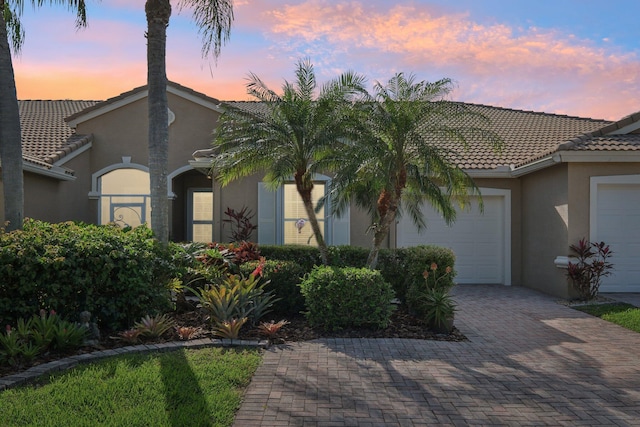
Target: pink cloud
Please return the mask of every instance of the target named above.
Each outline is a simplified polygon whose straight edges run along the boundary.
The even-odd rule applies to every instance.
[[[347,56],[363,57],[369,52],[376,52],[381,59],[387,54],[395,64],[381,68],[410,71],[447,72],[455,74],[460,86],[457,96],[470,96],[472,100],[494,99],[506,107],[526,108],[528,101],[532,107],[546,105],[557,110],[569,110],[577,114],[587,113],[591,115],[610,118],[618,118],[640,107],[633,99],[620,99],[613,103],[608,99],[625,91],[636,92],[640,87],[640,59],[634,54],[621,52],[613,46],[610,51],[596,46],[588,40],[581,40],[561,32],[536,28],[518,29],[499,23],[488,25],[475,22],[466,14],[446,14],[427,5],[400,5],[382,8],[359,2],[338,3],[319,0],[311,0],[295,5],[290,5],[268,12],[270,30],[274,36],[303,41],[313,49],[320,44],[322,50],[340,50]],[[471,91],[467,88],[478,81],[484,84]],[[504,105],[509,99],[518,101],[517,105]],[[591,99],[590,106],[583,105]]]

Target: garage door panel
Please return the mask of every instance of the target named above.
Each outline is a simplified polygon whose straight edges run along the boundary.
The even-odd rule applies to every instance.
[[[473,199],[473,208],[458,212],[456,221],[451,227],[447,226],[442,217],[429,206],[423,207],[427,228],[418,233],[410,218],[402,218],[398,225],[397,241],[399,247],[403,247],[428,244],[451,248],[457,257],[455,267],[457,274],[455,281],[459,283],[505,283],[504,274],[505,269],[504,218],[505,200],[504,196],[484,196],[484,215],[478,208],[477,199]]]
[[[600,290],[604,292],[640,292],[640,184],[630,183],[632,184],[602,184],[597,187],[597,199],[596,210],[597,226],[595,240],[604,242],[610,246],[613,254],[610,260],[614,265],[612,275],[603,279]]]

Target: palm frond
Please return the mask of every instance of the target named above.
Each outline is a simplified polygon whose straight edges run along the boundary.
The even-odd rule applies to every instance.
[[[233,5],[233,0],[181,0],[178,4],[179,9],[192,8],[192,17],[202,38],[202,53],[203,57],[207,56],[211,53],[216,60],[219,55],[222,45],[229,40],[231,27],[234,18]]]

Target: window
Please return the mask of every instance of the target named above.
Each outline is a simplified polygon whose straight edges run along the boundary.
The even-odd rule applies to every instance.
[[[135,227],[144,223],[150,223],[150,197],[149,193],[150,183],[148,172],[137,169],[116,169],[101,176],[98,181],[100,206],[100,224],[114,222],[124,227],[128,226]]]
[[[317,245],[302,201],[296,190],[294,183],[286,183],[275,191],[270,190],[265,183],[259,182],[258,187],[258,244],[288,244]],[[350,214],[348,209],[341,217],[330,216],[330,200],[327,200],[323,209],[317,212],[317,218],[326,243],[330,245],[348,245],[350,240]],[[323,175],[318,174],[314,176],[314,186],[312,196],[314,207],[320,198],[324,197],[329,178]]]
[[[213,235],[213,193],[211,189],[189,189],[188,222],[188,240],[195,242],[203,242],[207,243],[212,241]]]
[[[283,189],[284,205],[283,212],[284,244],[296,244],[317,246],[316,238],[313,235],[313,231],[308,220],[308,216],[301,198],[297,191],[295,184],[285,184]],[[324,182],[316,182],[313,189],[312,196],[313,205],[316,206],[318,202],[325,195],[325,186]],[[316,215],[323,237],[325,234],[325,216],[323,207]]]

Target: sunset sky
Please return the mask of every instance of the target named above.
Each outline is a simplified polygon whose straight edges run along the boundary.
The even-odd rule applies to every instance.
[[[320,81],[326,81],[346,70],[353,70],[366,75],[370,82],[387,80],[396,72],[414,73],[420,80],[436,80],[447,76],[456,82],[453,100],[511,108],[616,120],[640,110],[640,3],[636,0],[427,0],[401,1],[376,0],[235,0],[235,17],[230,42],[225,45],[217,61],[201,57],[201,39],[188,11],[179,11],[176,3],[168,30],[167,71],[169,79],[221,100],[247,100],[245,86],[247,74],[252,71],[278,92],[284,79],[292,80],[294,66],[299,58],[310,57]],[[146,83],[146,52],[144,0],[88,0],[88,28],[76,30],[74,26],[75,15],[63,7],[44,7],[36,11],[27,6],[22,17],[26,38],[21,53],[13,57],[19,99],[62,99],[103,100]]]

